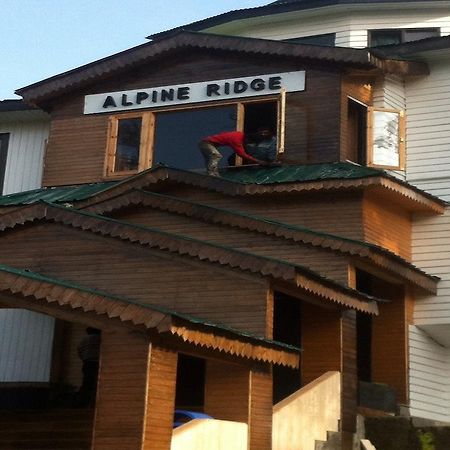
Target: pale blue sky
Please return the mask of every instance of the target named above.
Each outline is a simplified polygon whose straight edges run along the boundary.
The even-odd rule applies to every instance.
[[[81,65],[145,42],[145,36],[231,10],[259,6],[269,3],[270,0],[99,0],[0,0],[1,9],[0,16],[0,99],[15,98],[14,90]]]

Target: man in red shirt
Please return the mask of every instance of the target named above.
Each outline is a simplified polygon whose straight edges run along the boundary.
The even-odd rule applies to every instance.
[[[235,154],[248,161],[258,164],[265,165],[269,165],[269,162],[254,158],[246,152],[245,147],[247,138],[243,132],[239,131],[234,131],[230,132],[224,132],[203,138],[199,143],[199,147],[204,157],[208,175],[219,176],[218,165],[222,155],[217,148],[223,146],[230,147],[235,153]],[[272,132],[266,128],[262,128],[257,131],[256,140],[262,140],[272,137]]]

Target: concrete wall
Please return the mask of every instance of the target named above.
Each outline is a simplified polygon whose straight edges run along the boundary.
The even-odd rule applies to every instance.
[[[315,440],[327,441],[327,431],[338,431],[338,425],[341,415],[341,377],[339,372],[328,372],[274,406],[273,423],[273,450],[315,450]]]
[[[172,437],[171,450],[247,450],[247,441],[248,427],[245,423],[208,419],[196,419],[175,429]]]

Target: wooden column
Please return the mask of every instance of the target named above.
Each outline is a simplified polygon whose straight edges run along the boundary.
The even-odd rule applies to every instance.
[[[272,377],[270,371],[256,371],[246,367],[231,364],[208,360],[207,365],[205,385],[205,412],[217,419],[241,422],[247,423],[249,428],[248,441],[248,450],[271,450],[272,420]]]
[[[176,376],[176,354],[165,351],[151,344],[144,336],[128,332],[102,332],[101,358],[92,450],[169,450],[172,432]]]
[[[411,307],[413,300],[411,295],[406,295],[404,287],[377,280],[374,289],[374,295],[391,300],[391,303],[379,304],[379,315],[373,318],[372,333],[372,382],[388,384],[396,390],[398,403],[407,404],[409,399],[408,378],[409,357],[408,352],[408,326],[411,320]]]
[[[303,386],[311,382],[328,371],[341,371],[341,329],[340,312],[336,310],[328,310],[308,303],[303,303],[301,315],[302,319],[301,328],[302,332],[301,341],[302,350],[301,361],[301,380]]]
[[[356,310],[347,310],[341,312],[341,339],[342,365],[341,372],[342,376],[341,395],[341,429],[343,432],[354,433],[356,430],[356,416],[358,388],[357,363],[357,345],[356,322]]]

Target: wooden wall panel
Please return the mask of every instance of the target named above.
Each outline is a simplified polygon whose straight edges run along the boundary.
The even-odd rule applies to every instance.
[[[364,197],[364,204],[363,211],[365,240],[381,246],[395,253],[409,261],[411,260],[411,244],[412,222],[411,214],[407,212],[397,205],[392,205],[380,198],[377,198],[373,193],[367,192]]]
[[[167,59],[138,67],[87,87],[79,92],[60,97],[48,106],[51,110],[53,125],[51,130],[44,174],[44,186],[100,181],[103,175],[103,166],[106,147],[107,115],[96,115],[83,116],[84,95],[90,94],[147,87],[153,87],[220,79],[301,70],[306,67],[290,59],[274,58],[268,63],[266,58],[256,56],[244,59],[228,52],[217,52],[191,51],[188,56],[181,53],[172,55],[170,63]],[[301,162],[326,162],[339,160],[339,106],[340,75],[332,67],[307,67],[307,86],[304,92],[292,93],[288,95],[286,107],[286,137],[285,158]]]
[[[227,208],[265,217],[288,224],[303,226],[316,231],[328,232],[345,237],[356,239],[363,239],[363,225],[362,194],[357,192],[338,193],[334,192],[297,194],[293,195],[286,193],[275,195],[240,197],[234,197],[207,191],[202,189],[182,186],[163,190],[169,195],[200,202],[221,208]]]
[[[342,341],[342,367],[341,371],[342,375],[342,396],[341,427],[344,432],[354,433],[356,430],[356,413],[358,388],[357,365],[357,344],[356,321],[356,312],[353,310],[342,311],[341,321],[342,333],[341,343]]]
[[[207,364],[205,384],[205,404],[204,409],[206,413],[212,415],[215,419],[243,422],[248,424],[249,440],[249,450],[270,450],[272,433],[272,378],[271,371],[258,371],[244,367],[208,360]]]
[[[340,313],[337,311],[326,310],[316,306],[303,302],[301,316],[302,320],[301,324],[302,336],[301,375],[302,386],[309,383],[328,371],[341,371],[341,326]]]
[[[146,410],[147,375],[149,364],[150,343],[141,336],[125,333],[116,333],[102,332],[101,356],[97,396],[92,450],[141,450],[143,437],[144,421]]]
[[[146,406],[146,413],[144,431],[144,440],[142,450],[168,450],[170,447],[173,425],[173,415],[175,407],[176,376],[177,374],[177,353],[152,345],[150,353],[149,370],[149,376],[147,389]]]
[[[261,371],[252,370],[250,374],[250,390],[249,413],[249,450],[272,450],[272,424],[273,416],[272,393],[272,375],[270,370],[265,372]]]
[[[83,285],[150,304],[158,305],[184,313],[211,320],[216,323],[221,323],[262,336],[266,331],[266,311],[267,281],[256,276],[246,275],[239,271],[158,250],[150,249],[118,239],[102,237],[89,232],[85,232],[56,224],[47,224],[24,227],[3,235],[0,262],[14,267],[25,268],[50,276],[57,277]]]
[[[221,362],[213,360],[207,360],[206,364],[205,387],[205,393],[204,412],[219,420],[227,420],[248,423],[249,399],[249,368]]]
[[[409,312],[413,301],[412,297],[406,296],[403,286],[396,286],[380,280],[374,280],[373,295],[390,300],[390,303],[379,305],[379,315],[373,318],[372,333],[372,381],[390,385],[396,390],[398,402],[404,404],[408,403],[408,372],[409,368],[408,355],[408,326],[411,319]]]
[[[210,224],[198,219],[156,210],[149,207],[141,207],[126,210],[113,216],[125,221],[144,225],[170,232],[245,251],[268,257],[279,258],[293,263],[302,265],[336,281],[346,284],[348,277],[348,257],[337,254],[333,251],[299,243],[297,244],[284,239],[265,235],[260,233],[243,230],[236,227]]]

